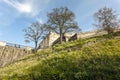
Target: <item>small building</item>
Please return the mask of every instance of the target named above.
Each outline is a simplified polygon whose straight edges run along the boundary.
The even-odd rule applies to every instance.
[[[53,45],[53,42],[59,38],[59,34],[58,34],[54,32],[51,32],[47,35],[46,36],[39,45],[39,49],[44,49],[49,47]]]
[[[60,42],[59,39],[60,41],[60,35],[54,32],[51,32],[47,35],[46,36],[39,45],[39,48],[37,49],[44,49],[49,47]],[[65,34],[63,37],[63,41],[67,42],[68,40],[69,42],[70,37],[71,37],[75,34],[73,33],[69,34]]]

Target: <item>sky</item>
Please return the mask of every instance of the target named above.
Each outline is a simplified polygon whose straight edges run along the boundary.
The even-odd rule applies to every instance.
[[[25,43],[24,32],[23,34],[23,29],[27,28],[31,23],[38,21],[42,23],[45,23],[47,20],[47,13],[53,12],[52,11],[53,8],[68,7],[75,15],[75,19],[78,23],[79,27],[81,28],[83,32],[93,30],[96,28],[91,24],[95,23],[93,16],[93,14],[99,10],[101,8],[106,7],[104,6],[111,8],[116,11],[117,14],[120,14],[120,0],[0,0],[0,41],[5,41],[10,43],[19,44],[27,46],[34,46],[33,43]]]

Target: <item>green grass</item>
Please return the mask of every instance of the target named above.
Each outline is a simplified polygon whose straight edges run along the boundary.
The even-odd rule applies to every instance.
[[[91,38],[83,40],[78,40],[62,44],[58,44],[53,47],[54,51],[50,48],[45,50],[43,50],[35,54],[31,54],[23,58],[19,61],[6,67],[1,68],[0,71],[0,79],[5,80],[119,80],[120,78],[120,38],[108,39],[102,42],[102,41],[92,45],[84,47],[82,46],[86,43],[96,41],[96,39],[104,39],[101,37],[93,37],[95,38]],[[76,47],[78,49],[69,51],[65,49],[72,48],[73,48]]]

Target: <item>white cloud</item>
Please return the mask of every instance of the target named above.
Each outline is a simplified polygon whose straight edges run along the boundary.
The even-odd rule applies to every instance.
[[[27,13],[31,13],[31,9],[32,10],[30,5],[26,3],[23,3],[23,4],[17,1],[9,0],[2,0],[5,2],[18,10],[18,11]]]
[[[47,5],[49,1],[50,0],[43,0],[45,1],[39,0],[25,0],[22,2],[19,1],[21,0],[3,0],[4,2],[18,10],[20,13],[26,13],[32,16],[34,16],[38,15],[41,10],[46,6],[47,6]]]
[[[31,6],[28,4],[19,4],[18,8],[17,9],[22,12],[30,13],[31,11]]]

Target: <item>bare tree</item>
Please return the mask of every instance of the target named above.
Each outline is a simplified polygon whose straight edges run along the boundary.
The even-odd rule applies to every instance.
[[[31,42],[31,41],[35,43],[35,51],[37,51],[39,41],[43,38],[44,34],[44,30],[45,32],[44,28],[42,24],[38,22],[35,22],[31,24],[28,28],[23,30],[25,33],[25,41],[27,42]]]
[[[72,31],[79,30],[79,28],[76,21],[74,20],[75,18],[75,16],[73,12],[71,11],[66,7],[63,7],[59,8],[54,8],[53,11],[54,12],[48,13],[47,17],[48,15],[48,20],[46,24],[45,25],[49,31],[50,30],[57,32],[56,33],[60,34],[60,43],[62,43],[62,41],[64,34]]]
[[[115,30],[118,26],[119,28],[119,20],[117,19],[118,15],[114,12],[116,11],[114,11],[110,8],[105,7],[100,9],[99,8],[98,12],[95,13],[94,16],[96,23],[97,24],[93,24],[98,28],[104,30],[108,32],[108,34],[110,34],[114,32],[114,28]]]

